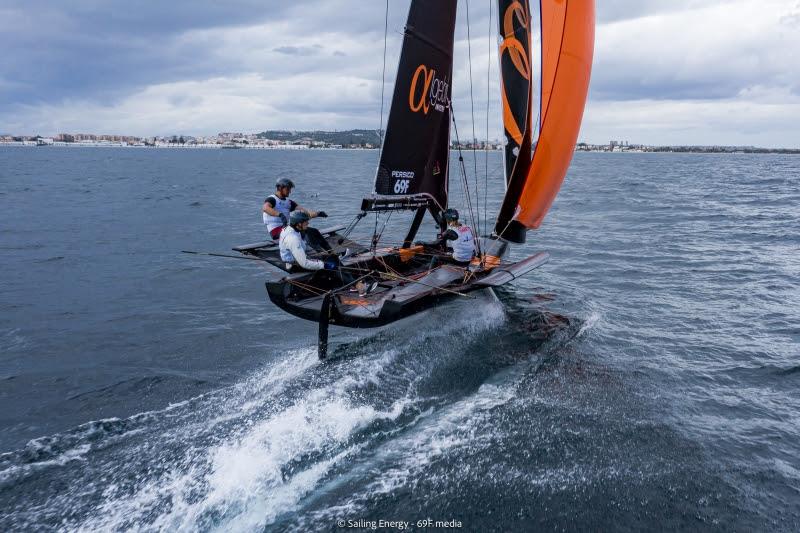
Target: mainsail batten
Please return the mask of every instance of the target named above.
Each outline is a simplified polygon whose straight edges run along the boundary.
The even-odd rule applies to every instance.
[[[449,142],[451,111],[450,107],[454,37],[457,0],[411,0],[392,102],[375,182],[374,194],[384,196],[404,196],[427,195],[442,209],[447,206],[448,186]]]

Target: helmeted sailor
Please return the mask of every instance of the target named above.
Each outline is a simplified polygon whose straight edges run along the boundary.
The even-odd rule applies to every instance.
[[[290,213],[288,221],[289,225],[284,228],[279,237],[279,248],[281,260],[285,262],[287,270],[295,271],[299,269],[312,270],[335,270],[339,266],[335,256],[330,257],[324,261],[308,257],[306,241],[304,235],[309,229],[310,215],[304,211],[296,210]]]
[[[457,210],[451,208],[446,210],[442,213],[442,217],[447,224],[447,228],[442,235],[442,243],[449,241],[452,248],[452,259],[457,263],[467,265],[472,259],[475,253],[475,238],[472,230],[469,226],[459,223],[459,214]]]
[[[310,218],[320,217],[323,218],[328,216],[324,211],[315,212],[302,207],[288,197],[295,185],[292,180],[285,178],[281,178],[276,181],[276,192],[266,198],[262,210],[262,217],[265,224],[270,235],[274,240],[278,240],[284,227],[289,224],[289,217],[292,212],[298,211],[307,213]]]

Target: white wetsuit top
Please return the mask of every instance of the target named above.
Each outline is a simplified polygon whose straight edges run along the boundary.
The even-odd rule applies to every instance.
[[[270,195],[265,202],[269,201],[271,198],[274,202],[274,209],[285,216],[288,219],[293,208],[293,203],[295,207],[297,205],[288,198],[281,199],[276,195]],[[274,216],[262,211],[262,215],[263,223],[267,225],[267,229],[269,232],[278,227],[282,227],[284,224],[279,216]]]
[[[473,233],[470,227],[465,225],[454,227],[450,227],[447,229],[454,231],[458,237],[452,243],[453,252],[452,256],[454,260],[461,262],[470,261],[474,255],[475,249],[475,241]]]
[[[280,257],[286,264],[288,269],[294,264],[308,270],[319,270],[324,268],[324,261],[308,258],[306,252],[306,244],[299,231],[288,225],[282,232],[280,236],[279,243]]]

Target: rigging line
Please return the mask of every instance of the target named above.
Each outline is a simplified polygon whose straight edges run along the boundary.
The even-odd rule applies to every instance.
[[[371,249],[374,258],[376,252],[377,247],[378,223],[378,219],[379,215],[377,211],[375,213],[375,224],[373,234],[372,236]]]
[[[341,302],[345,305],[355,305],[362,308],[373,316],[377,316],[378,310],[374,309],[370,309],[364,304],[353,300],[349,298],[347,302],[341,299],[350,295],[344,294],[340,294],[346,289],[371,276],[373,272],[367,274],[340,288],[329,291],[330,294],[339,296]],[[360,299],[364,297],[359,294]]]
[[[362,275],[358,278],[346,284],[341,287],[327,291],[331,294],[336,294],[354,285],[360,281],[373,275],[374,274],[380,274],[374,270],[370,270],[370,271]],[[363,270],[358,271],[363,273]],[[345,267],[339,267],[344,269]],[[353,270],[352,268],[347,270]]]
[[[460,140],[457,127],[457,122],[455,118],[453,108],[451,103],[451,115],[453,122],[454,131],[456,138],[456,143],[459,159],[463,188],[466,200],[467,207],[470,214],[471,224],[475,226],[475,219],[473,211],[468,179],[463,157]]]
[[[376,240],[376,245],[380,240],[393,213],[393,212],[390,211],[382,226],[380,233],[377,235]]]
[[[486,236],[488,227],[488,191],[489,169],[489,128],[490,106],[490,91],[491,69],[493,50],[494,46],[492,40],[493,35],[492,24],[493,10],[494,0],[489,0],[489,53],[487,57],[487,94],[486,117],[486,143],[484,152],[485,168],[484,193],[484,203],[483,207],[484,223],[482,234]]]
[[[388,276],[397,280],[418,284],[437,290],[470,299],[475,299],[475,296],[463,293],[450,289],[425,283],[411,278],[401,276],[387,271],[384,275]]]
[[[385,96],[385,78],[386,66],[387,46],[388,24],[389,0],[386,0],[385,17],[384,40],[383,62],[382,73],[381,96],[381,104],[380,123],[378,132],[380,144],[379,159],[383,149],[384,132],[383,134],[384,102]]]
[[[502,231],[497,234],[498,237],[503,238],[503,236],[508,228],[510,227],[510,225],[513,221],[514,217],[511,217],[505,226],[502,230]]]
[[[326,293],[324,290],[292,279],[287,279],[287,283],[294,285],[306,291],[311,293],[316,296],[320,296]]]
[[[475,217],[473,209],[466,170],[463,158],[457,126],[457,122],[454,115],[452,101],[450,109],[453,123],[454,132],[456,136],[456,144],[459,156],[459,160],[463,179],[468,209],[469,210],[472,227],[475,227]],[[475,239],[475,242],[478,255],[482,254],[481,253],[480,239]]]
[[[479,190],[476,146],[477,140],[475,129],[475,113],[474,108],[473,85],[472,60],[471,55],[471,42],[469,8],[469,0],[466,0],[466,7],[467,34],[468,48],[468,60],[470,84],[470,97],[471,107],[472,129],[473,139],[472,146],[474,170],[476,189],[476,200],[477,222],[476,231],[480,232],[481,218],[479,199]]]
[[[362,212],[356,215],[355,216],[343,233],[342,236],[343,239],[346,239],[349,235],[355,228],[359,221],[366,216],[366,212]]]
[[[398,271],[390,267],[383,258],[377,258],[379,263],[384,267],[385,271],[385,273],[390,273],[394,274],[399,275]]]

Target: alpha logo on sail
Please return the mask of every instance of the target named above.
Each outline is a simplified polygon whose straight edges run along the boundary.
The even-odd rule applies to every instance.
[[[519,1],[512,1],[506,10],[503,17],[503,40],[500,46],[500,56],[507,54],[518,73],[526,80],[531,81],[531,68],[527,53],[529,46],[529,16],[525,7]],[[506,131],[517,145],[522,144],[523,128],[527,126],[527,118],[521,117],[524,122],[522,129],[510,107],[509,100],[504,82],[501,78],[501,92],[503,104],[503,120]],[[514,22],[515,18],[524,39],[524,43],[517,38],[518,34]]]
[[[421,111],[427,115],[432,105],[437,112],[443,112],[448,109],[450,104],[449,95],[449,83],[445,79],[437,78],[435,69],[429,68],[424,64],[420,64],[412,77],[409,93],[409,107],[412,112],[417,112]]]

